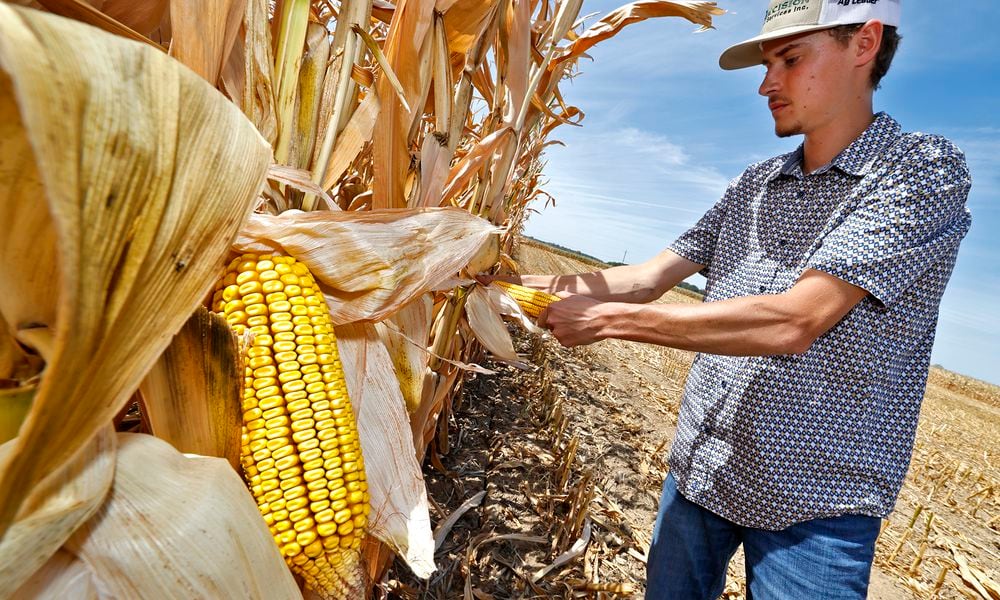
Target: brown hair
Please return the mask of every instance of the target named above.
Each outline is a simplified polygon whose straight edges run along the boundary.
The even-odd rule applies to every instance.
[[[872,69],[870,82],[873,89],[879,89],[881,80],[888,71],[902,36],[897,33],[897,27],[884,25],[881,44]],[[862,28],[863,24],[851,24],[838,26],[827,30],[837,41],[846,46],[854,35]]]

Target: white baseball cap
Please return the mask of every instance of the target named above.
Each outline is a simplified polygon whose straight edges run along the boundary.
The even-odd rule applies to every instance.
[[[755,37],[733,46],[724,51],[719,60],[722,69],[731,70],[760,65],[762,61],[761,44],[766,41],[793,35],[845,25],[864,23],[870,20],[879,20],[885,25],[898,27],[901,15],[901,0],[771,0],[765,16],[761,33]]]

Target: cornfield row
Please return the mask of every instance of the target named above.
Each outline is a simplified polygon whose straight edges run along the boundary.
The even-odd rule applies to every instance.
[[[0,4],[0,316],[0,597],[293,597],[303,589],[326,598],[365,595],[396,553],[422,578],[434,571],[434,545],[420,465],[426,453],[447,453],[448,414],[463,377],[484,348],[501,360],[518,361],[501,315],[527,320],[502,292],[476,284],[474,274],[516,267],[508,256],[533,201],[542,198],[543,153],[558,125],[578,125],[584,112],[568,103],[558,88],[589,48],[646,17],[679,16],[707,28],[719,10],[711,2],[642,0],[613,11],[584,30],[578,0],[340,0],[155,0],[18,0]],[[579,510],[561,540],[575,540],[581,525]],[[349,573],[353,551],[359,555],[365,578]]]

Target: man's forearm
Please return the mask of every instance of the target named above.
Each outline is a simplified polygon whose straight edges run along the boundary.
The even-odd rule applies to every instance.
[[[658,344],[686,350],[715,354],[741,356],[756,356],[800,353],[806,351],[813,340],[809,337],[807,324],[800,321],[780,295],[768,296],[754,296],[701,304],[664,304],[637,306],[631,304],[607,303],[600,305],[595,320],[599,328],[601,338],[616,338]]]
[[[654,258],[641,264],[619,266],[589,273],[551,276],[537,275],[526,275],[521,278],[522,284],[553,293],[561,291],[585,296],[605,302],[644,303],[650,302],[658,298],[692,274],[698,272],[702,266],[682,258],[668,250]]]

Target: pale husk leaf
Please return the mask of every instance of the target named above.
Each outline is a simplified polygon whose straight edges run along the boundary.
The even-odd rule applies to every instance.
[[[418,577],[427,578],[434,570],[434,546],[426,491],[420,466],[415,457],[410,422],[389,354],[372,324],[356,323],[335,327],[338,350],[343,364],[347,387],[357,419],[371,501],[370,532],[399,554]]]
[[[12,600],[43,600],[57,598],[61,600],[96,600],[100,598],[94,573],[85,563],[67,551],[60,549],[13,594]]]
[[[110,494],[97,513],[68,540],[65,547],[90,565],[108,595],[117,598],[300,598],[298,588],[242,479],[222,459],[183,455],[167,443],[150,435],[120,433],[115,478]]]
[[[478,340],[497,358],[507,361],[517,361],[518,357],[514,349],[510,335],[500,315],[501,308],[497,300],[489,294],[483,286],[478,285],[473,287],[468,296],[465,307],[469,325]]]
[[[514,131],[508,127],[503,127],[493,132],[481,140],[466,153],[450,170],[442,196],[442,202],[447,202],[464,189],[487,161],[491,160],[496,152],[515,138]]]
[[[237,338],[223,316],[198,307],[148,373],[140,386],[144,410],[154,435],[166,441],[182,452],[227,459],[236,472],[240,472],[240,440],[242,424],[241,403],[244,372]]]
[[[499,308],[499,313],[503,316],[509,317],[520,324],[526,330],[537,335],[547,335],[548,331],[537,326],[514,299],[497,286],[486,286],[483,290],[490,298],[492,305]]]
[[[95,513],[109,492],[115,472],[116,438],[112,427],[108,423],[73,458],[43,480],[23,504],[17,518],[0,541],[0,597],[9,597],[59,549],[76,529]],[[0,455],[8,455],[14,451],[15,442],[11,441],[0,447]]]
[[[381,320],[452,276],[465,266],[488,237],[498,229],[486,221],[456,208],[427,208],[366,211],[362,212],[288,211],[276,216],[255,214],[248,221],[234,245],[236,251],[261,253],[280,252],[294,257],[308,267],[323,289],[334,323],[339,324],[368,320]]]
[[[13,84],[0,91],[14,95],[40,181],[44,183],[46,202],[20,196],[21,173],[0,172],[0,213],[13,214],[15,210],[51,214],[58,240],[58,310],[56,319],[27,324],[26,315],[4,311],[4,318],[19,329],[51,331],[51,348],[39,348],[48,364],[38,394],[12,450],[0,465],[0,532],[5,530],[36,483],[64,463],[122,408],[142,377],[213,284],[229,246],[263,184],[271,151],[240,111],[203,80],[159,51],[50,14],[0,4],[0,64]],[[0,284],[14,295],[42,296],[32,285],[53,287],[53,281],[37,282],[9,279],[6,272]],[[27,261],[56,254],[36,243],[6,252],[2,259]],[[38,265],[43,272],[51,272],[50,265]]]

